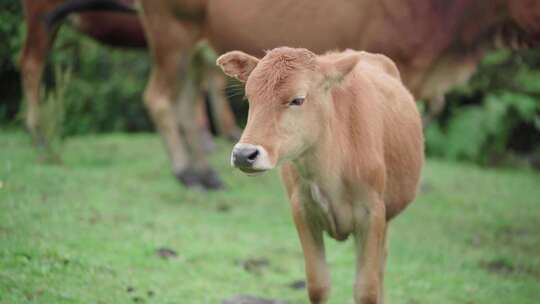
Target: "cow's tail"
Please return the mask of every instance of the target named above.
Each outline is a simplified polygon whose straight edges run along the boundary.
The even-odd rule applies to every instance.
[[[69,0],[47,13],[44,17],[44,21],[48,30],[52,30],[63,20],[72,13],[87,12],[97,11],[118,12],[128,13],[132,14],[136,13],[135,8],[126,4],[113,0]]]

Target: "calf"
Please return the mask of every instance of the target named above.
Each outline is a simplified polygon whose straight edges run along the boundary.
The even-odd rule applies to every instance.
[[[282,47],[269,51],[261,60],[239,51],[232,51],[221,56],[217,62],[224,72],[246,83],[246,95],[250,104],[247,125],[238,144],[233,148],[231,164],[249,175],[257,175],[281,165],[281,173],[288,195],[294,220],[304,254],[309,297],[312,303],[327,303],[330,287],[330,279],[326,264],[322,232],[326,231],[333,239],[344,240],[352,233],[357,244],[357,263],[354,295],[356,303],[383,303],[383,275],[386,256],[386,239],[388,222],[405,208],[415,197],[424,156],[421,120],[412,96],[402,84],[398,70],[390,59],[382,55],[351,51],[317,56],[308,50]]]

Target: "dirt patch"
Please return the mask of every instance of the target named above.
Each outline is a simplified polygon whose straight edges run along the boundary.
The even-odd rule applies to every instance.
[[[231,206],[227,204],[219,204],[216,209],[218,212],[223,213],[227,213],[231,211]]]
[[[496,260],[480,262],[480,266],[489,272],[500,275],[520,274],[524,274],[532,277],[540,281],[540,269],[539,269],[524,265],[515,264],[508,260],[504,259],[496,259]]]
[[[132,286],[127,286],[126,288],[126,292],[132,295],[131,299],[133,303],[143,303],[147,300],[145,300],[145,296],[149,299],[154,297],[156,293],[152,290],[147,290],[147,292],[146,293],[142,292],[137,292],[135,288]]]
[[[164,259],[168,259],[177,257],[178,255],[176,251],[172,249],[164,247],[162,247],[156,250],[156,254],[160,257]]]
[[[223,300],[221,304],[287,304],[287,302],[281,300],[269,299],[260,298],[252,296],[246,295],[237,295],[233,297],[232,298]]]
[[[259,258],[250,258],[236,262],[241,265],[245,271],[253,274],[260,275],[262,274],[263,270],[269,266],[270,264],[269,260],[266,258],[263,257]]]
[[[480,263],[481,267],[482,267],[488,271],[493,273],[506,275],[514,272],[515,268],[510,261],[503,259],[498,259],[493,261],[485,262],[485,261]]]
[[[304,289],[306,288],[306,282],[303,280],[296,280],[287,285],[289,288],[297,290]]]

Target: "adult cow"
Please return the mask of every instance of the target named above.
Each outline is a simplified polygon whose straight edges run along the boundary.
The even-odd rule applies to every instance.
[[[140,21],[133,8],[134,0],[44,0],[40,1],[24,0],[23,4],[27,32],[22,52],[21,61],[22,87],[27,104],[26,125],[38,147],[46,147],[47,143],[40,126],[40,87],[43,70],[48,53],[53,44],[61,22],[66,18],[70,16],[71,25],[78,31],[94,39],[98,42],[113,47],[143,49],[147,47],[145,35]],[[203,91],[207,91],[211,96],[213,115],[217,121],[216,126],[220,133],[230,137],[237,136],[239,131],[223,94],[225,79],[218,68],[214,67],[215,58],[205,58],[202,48],[194,50],[193,55],[184,64],[188,75],[185,79],[195,98],[201,99]],[[204,121],[206,117],[199,114],[199,121]]]
[[[215,176],[202,153],[189,157],[187,148],[177,128],[179,122],[185,126],[184,131],[188,141],[195,144],[190,150],[200,150],[200,145],[189,120],[192,115],[189,108],[178,117],[172,109],[172,102],[178,97],[173,85],[177,80],[177,68],[192,46],[201,38],[207,38],[219,53],[237,49],[261,57],[265,50],[280,46],[305,47],[319,54],[332,49],[358,49],[385,54],[394,60],[400,69],[404,83],[416,98],[440,102],[448,89],[470,77],[484,54],[495,47],[496,41],[505,45],[524,46],[540,42],[540,1],[530,0],[325,0],[318,1],[304,0],[238,0],[234,1],[216,0],[139,0],[142,8],[141,15],[154,60],[150,81],[145,92],[145,101],[170,153],[173,172],[182,179],[188,176],[196,180],[204,180],[209,176]],[[190,104],[190,100],[180,100],[186,104]]]

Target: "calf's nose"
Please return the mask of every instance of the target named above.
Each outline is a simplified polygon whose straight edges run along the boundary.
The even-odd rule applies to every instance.
[[[251,168],[257,159],[260,154],[258,147],[253,145],[247,144],[239,144],[234,147],[232,154],[232,163],[235,167],[240,168]]]

